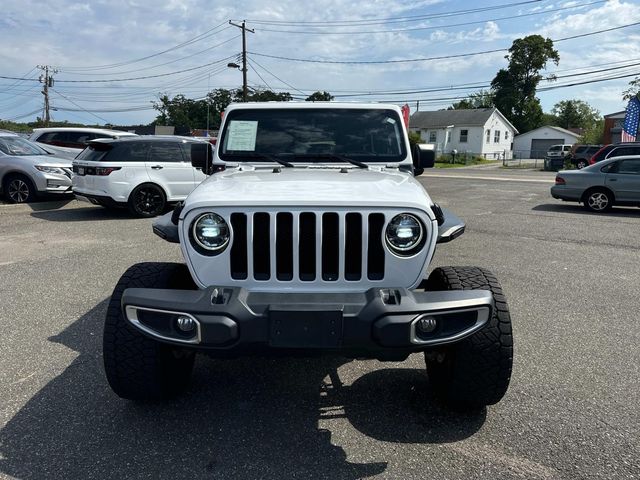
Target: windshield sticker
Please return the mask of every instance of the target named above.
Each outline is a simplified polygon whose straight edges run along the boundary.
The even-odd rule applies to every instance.
[[[257,134],[258,121],[231,120],[228,130],[228,141],[226,147],[226,151],[255,151],[256,138]]]

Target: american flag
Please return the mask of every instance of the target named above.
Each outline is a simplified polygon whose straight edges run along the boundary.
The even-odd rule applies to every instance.
[[[635,142],[638,130],[640,115],[640,100],[637,95],[632,97],[627,107],[621,135],[622,142]]]

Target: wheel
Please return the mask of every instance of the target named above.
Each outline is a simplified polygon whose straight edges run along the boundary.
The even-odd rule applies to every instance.
[[[506,392],[511,378],[513,351],[513,342],[511,321],[508,306],[500,285],[494,275],[487,270],[476,267],[443,267],[433,270],[426,283],[427,290],[433,291],[478,289],[488,290],[493,294],[494,304],[493,314],[487,324],[479,331],[461,341],[436,352],[425,352],[428,376],[436,394],[446,405],[458,410],[476,410],[500,401]]]
[[[128,288],[173,288],[196,289],[186,265],[169,263],[141,263],[130,267],[121,277],[114,290],[109,303],[106,316],[103,339],[103,355],[105,372],[109,384],[114,392],[119,396],[126,399],[141,401],[157,400],[174,396],[185,390],[188,386],[196,352],[161,343],[145,336],[124,318],[121,302],[123,291]]]
[[[30,202],[35,199],[36,192],[35,188],[30,179],[23,175],[17,174],[13,174],[6,177],[3,183],[3,188],[5,196],[10,203],[25,203]]]
[[[166,197],[163,190],[158,186],[154,184],[142,184],[135,188],[130,195],[128,205],[131,212],[135,215],[148,218],[157,216],[165,210],[166,206]]]
[[[585,160],[581,159],[580,161],[579,159],[576,165],[577,169],[582,169],[588,166],[588,162]]]
[[[583,201],[584,207],[589,211],[600,213],[610,210],[613,205],[613,196],[611,192],[605,189],[597,188],[589,190],[584,194]]]

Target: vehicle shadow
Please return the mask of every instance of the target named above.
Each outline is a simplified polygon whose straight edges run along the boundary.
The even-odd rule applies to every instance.
[[[30,214],[32,217],[53,222],[73,222],[98,221],[124,219],[138,219],[126,209],[109,209],[99,206],[88,206],[84,207],[57,210],[35,211]]]
[[[259,478],[308,478],[357,479],[386,472],[388,459],[367,463],[349,462],[344,448],[331,443],[331,432],[319,427],[319,421],[329,420],[343,412],[357,430],[374,438],[394,442],[448,442],[467,437],[476,432],[484,421],[484,412],[472,418],[459,418],[419,399],[428,388],[423,371],[385,369],[367,374],[348,387],[340,387],[337,371],[347,360],[339,358],[305,359],[249,359],[218,361],[202,358],[196,364],[192,388],[181,397],[164,403],[137,404],[119,399],[110,391],[103,373],[101,355],[101,333],[106,299],[51,340],[80,353],[64,372],[49,382],[20,409],[0,432],[0,473],[23,479],[60,478],[213,478],[236,479]]]
[[[590,215],[603,216],[636,218],[640,217],[640,210],[636,207],[614,207],[607,212],[601,213],[590,212],[584,209],[581,205],[566,203],[560,204],[544,204],[533,207],[532,210],[537,211],[561,213],[568,213],[584,215]]]

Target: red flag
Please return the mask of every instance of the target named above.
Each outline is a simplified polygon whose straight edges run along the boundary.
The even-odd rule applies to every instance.
[[[407,129],[409,128],[410,108],[408,104],[403,105],[401,108],[404,122]]]

